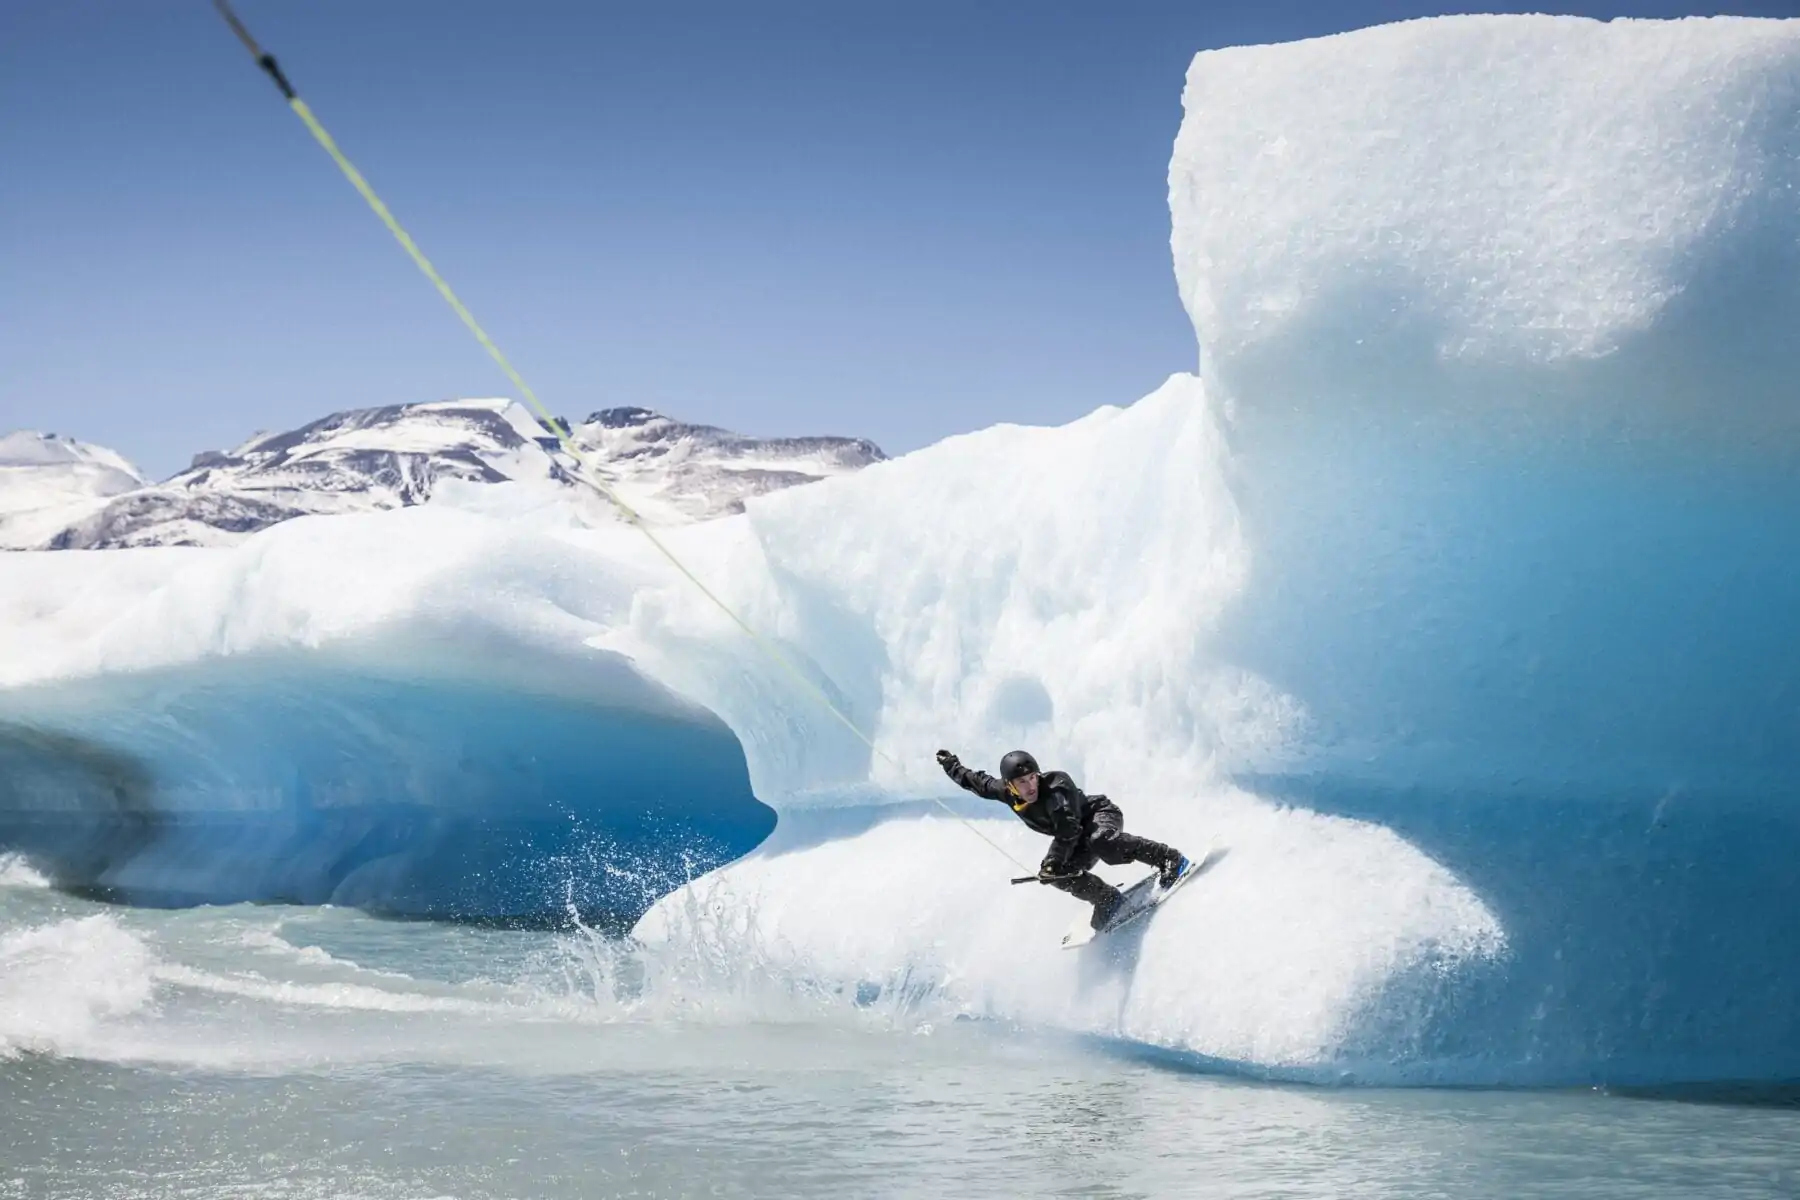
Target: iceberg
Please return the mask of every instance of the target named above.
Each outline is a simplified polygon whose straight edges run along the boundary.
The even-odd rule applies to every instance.
[[[1190,70],[1169,181],[1177,280],[1200,339],[1206,395],[1228,415],[1234,494],[1253,561],[1243,593],[1218,634],[1218,650],[1305,707],[1305,736],[1233,776],[1243,787],[1320,812],[1380,821],[1446,867],[1486,902],[1508,937],[1506,969],[1422,1026],[1429,1049],[1478,1079],[1581,1081],[1800,1077],[1793,871],[1800,840],[1800,692],[1800,488],[1795,471],[1800,312],[1800,22],[1723,19],[1666,22],[1476,17],[1405,24],[1292,46],[1201,55]]]
[[[997,427],[744,504],[744,512],[658,534],[781,658],[778,663],[626,527],[586,527],[554,506],[492,502],[290,520],[229,547],[0,556],[0,841],[49,876],[155,900],[287,896],[454,917],[597,908],[615,913],[654,962],[703,964],[708,979],[784,975],[857,997],[889,991],[965,1015],[1042,1024],[1208,1069],[1329,1082],[1647,1085],[1800,1079],[1797,760],[1800,486],[1792,469],[1800,294],[1800,21],[1466,17],[1405,23],[1304,43],[1198,54],[1169,177],[1175,275],[1198,336],[1198,372],[1062,428]],[[1004,812],[953,797],[930,757],[942,745],[977,763],[1021,744],[1122,804],[1129,828],[1225,859],[1138,932],[1076,956],[1055,949],[1074,902],[1005,882],[1043,846]]]
[[[594,576],[504,522],[433,506],[375,515],[306,518],[270,529],[242,548],[20,553],[0,558],[5,605],[0,697],[0,838],[59,883],[132,903],[164,905],[258,901],[353,904],[388,915],[541,921],[571,914],[627,926],[658,894],[758,844],[774,826],[774,813],[751,794],[743,750],[722,721],[647,678],[616,653],[583,647],[579,618],[554,608],[559,586],[583,590],[583,603],[601,612],[632,586],[629,567]]]

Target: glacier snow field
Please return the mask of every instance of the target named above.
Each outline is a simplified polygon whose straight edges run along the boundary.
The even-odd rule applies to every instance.
[[[986,428],[658,533],[786,662],[779,666],[632,530],[508,482],[453,490],[440,503],[288,520],[224,545],[0,556],[0,1196],[879,1195],[1780,1197],[1800,1190],[1800,336],[1800,21],[1463,17],[1196,56],[1168,174],[1175,276],[1200,349],[1198,370],[1060,428]],[[952,794],[932,756],[943,745],[986,767],[1017,745],[1122,805],[1131,831],[1225,856],[1147,922],[1074,955],[1057,949],[1074,901],[1007,883],[1044,849],[1007,811]]]

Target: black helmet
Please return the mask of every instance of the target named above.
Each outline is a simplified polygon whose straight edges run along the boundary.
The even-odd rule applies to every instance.
[[[1000,772],[1002,781],[1010,783],[1026,775],[1039,773],[1039,764],[1028,751],[1016,750],[1006,754],[1001,761]]]

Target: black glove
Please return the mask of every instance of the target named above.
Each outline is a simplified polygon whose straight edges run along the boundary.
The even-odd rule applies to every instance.
[[[1071,870],[1067,864],[1051,856],[1044,859],[1040,865],[1037,877],[1040,882],[1047,883],[1071,878],[1080,873]]]
[[[955,754],[947,750],[940,749],[936,754],[936,759],[947,775],[953,775],[961,766],[960,761]]]

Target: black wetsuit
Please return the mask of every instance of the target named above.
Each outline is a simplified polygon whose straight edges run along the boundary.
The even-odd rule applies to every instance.
[[[979,796],[1007,803],[1026,825],[1054,839],[1040,869],[1055,877],[1044,881],[1096,905],[1098,915],[1120,899],[1118,890],[1088,871],[1098,861],[1116,865],[1135,861],[1159,867],[1179,860],[1180,853],[1167,845],[1123,832],[1123,812],[1105,796],[1084,794],[1065,771],[1040,772],[1036,796],[1028,805],[1014,798],[1003,781],[952,759],[943,766],[949,778],[959,786]]]

